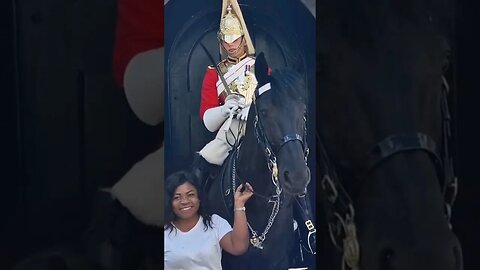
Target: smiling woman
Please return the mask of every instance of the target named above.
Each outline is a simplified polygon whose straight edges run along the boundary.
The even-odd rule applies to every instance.
[[[202,207],[201,202],[202,195],[199,191],[194,176],[187,172],[180,171],[169,176],[166,180],[165,212],[166,224],[164,228],[164,263],[165,269],[221,269],[221,255],[222,249],[234,255],[241,255],[247,250],[249,243],[249,238],[245,213],[245,202],[254,194],[251,185],[247,183],[243,192],[239,191],[244,187],[239,185],[235,193],[235,219],[233,229],[226,220],[217,215],[206,215]]]

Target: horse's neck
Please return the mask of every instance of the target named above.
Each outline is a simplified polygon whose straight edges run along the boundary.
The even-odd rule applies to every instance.
[[[270,180],[264,178],[269,177],[270,173],[268,169],[266,157],[265,157],[262,146],[258,142],[255,133],[253,121],[255,114],[250,114],[246,127],[246,131],[239,154],[237,170],[239,175],[243,181],[247,181],[251,183],[256,192],[267,192],[271,185],[272,185]]]

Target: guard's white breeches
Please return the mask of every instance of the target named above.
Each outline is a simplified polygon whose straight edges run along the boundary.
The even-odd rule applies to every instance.
[[[209,163],[221,166],[227,157],[229,152],[232,148],[236,141],[244,135],[246,122],[237,119],[233,119],[227,132],[224,129],[224,128],[228,121],[225,121],[217,133],[215,139],[210,142],[202,148],[198,153]]]
[[[136,163],[112,188],[110,192],[114,198],[118,199],[121,204],[128,209],[133,216],[143,223],[147,225],[159,226],[163,227],[164,213],[164,197],[164,147],[161,148],[145,157],[144,159]]]

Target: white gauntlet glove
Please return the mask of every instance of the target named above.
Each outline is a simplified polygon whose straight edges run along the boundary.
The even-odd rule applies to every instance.
[[[224,113],[224,117],[228,117],[232,114],[235,114],[237,110],[243,108],[243,104],[242,99],[244,99],[240,96],[235,94],[231,94],[226,97],[224,105],[222,105],[222,112]]]
[[[250,107],[250,105],[246,106],[248,107],[245,107],[238,113],[236,118],[242,120],[242,121],[246,121],[247,119]]]
[[[211,132],[218,130],[228,117],[233,116],[237,111],[243,107],[242,98],[241,96],[233,94],[226,97],[224,105],[217,107],[209,109],[204,113],[203,120],[205,127]]]

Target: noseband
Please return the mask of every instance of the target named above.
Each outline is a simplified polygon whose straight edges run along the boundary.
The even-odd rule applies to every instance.
[[[446,217],[448,223],[451,229],[451,209],[456,197],[458,186],[458,180],[454,173],[453,166],[453,157],[449,150],[453,146],[453,142],[451,130],[451,117],[448,106],[449,85],[442,75],[441,111],[442,119],[442,149],[438,149],[434,140],[426,134],[420,132],[414,133],[398,134],[394,134],[377,143],[367,158],[364,168],[361,174],[363,180],[385,160],[399,153],[409,151],[424,151],[432,158],[436,168],[439,179],[443,182],[443,188]],[[320,149],[320,165],[323,176],[321,183],[322,188],[325,193],[329,205],[327,212],[330,237],[333,244],[339,252],[343,252],[343,259],[342,266],[345,267],[345,263],[350,269],[359,269],[360,250],[356,234],[355,217],[355,213],[353,203],[350,197],[342,185],[336,173],[335,168],[329,157],[321,139],[318,138]]]

